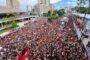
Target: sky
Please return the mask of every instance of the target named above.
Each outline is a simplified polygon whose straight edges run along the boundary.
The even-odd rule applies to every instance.
[[[0,0],[0,5],[5,6],[6,5],[4,0]]]
[[[51,3],[54,4],[55,8],[58,9],[63,7],[72,6],[76,6],[77,4],[77,0],[50,0]],[[26,10],[27,5],[35,5],[37,2],[37,0],[19,0],[20,4],[20,5],[21,10]],[[5,0],[0,0],[0,5],[4,5],[5,7]]]
[[[54,3],[55,7],[58,9],[64,7],[72,6],[76,6],[77,4],[77,0],[62,0],[56,3]]]

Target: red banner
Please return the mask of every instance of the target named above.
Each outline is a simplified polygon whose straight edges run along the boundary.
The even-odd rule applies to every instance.
[[[21,51],[20,55],[19,53],[18,60],[25,60],[28,56],[30,52],[29,48],[26,48],[26,51],[24,55],[23,55]]]

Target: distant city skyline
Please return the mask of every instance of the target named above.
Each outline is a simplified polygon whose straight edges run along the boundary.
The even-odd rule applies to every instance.
[[[76,6],[77,4],[77,0],[50,0],[51,3],[54,4],[56,9],[58,9],[62,7],[72,6]],[[27,9],[27,5],[32,5],[32,6],[36,4],[37,2],[37,0],[19,0],[20,4],[20,9],[24,11]],[[5,2],[7,1],[3,0],[0,0],[0,5],[5,6]]]

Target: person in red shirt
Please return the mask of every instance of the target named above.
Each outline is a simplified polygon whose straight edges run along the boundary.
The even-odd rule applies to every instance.
[[[18,55],[18,59],[16,60],[26,60],[29,54],[30,54],[30,50],[31,49],[27,48],[25,49]]]

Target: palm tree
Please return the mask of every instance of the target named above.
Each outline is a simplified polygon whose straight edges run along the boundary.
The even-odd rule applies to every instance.
[[[80,6],[78,7],[81,7],[85,4],[87,0],[78,0],[78,3],[76,3]]]
[[[78,0],[77,4],[79,8],[80,6],[81,8],[81,2],[82,1]]]
[[[80,7],[87,2],[85,1],[88,1],[88,6],[90,9],[90,0],[78,0],[79,3],[76,4],[80,5]]]

